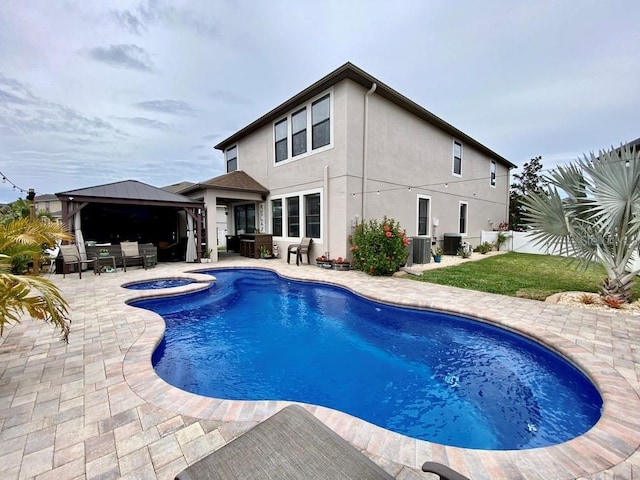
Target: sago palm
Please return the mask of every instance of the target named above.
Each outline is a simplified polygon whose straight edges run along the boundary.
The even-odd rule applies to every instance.
[[[534,231],[534,236],[540,244],[579,260],[585,267],[594,262],[603,266],[607,273],[599,292],[604,296],[613,295],[628,302],[631,301],[631,289],[639,270],[632,270],[630,259],[634,253],[638,253],[640,245],[640,152],[625,146],[619,148],[588,155],[567,166],[558,167],[543,178],[548,184],[547,192],[529,195],[525,198],[526,216]]]
[[[20,321],[21,316],[25,313],[35,319],[47,321],[61,330],[61,336],[64,341],[68,341],[69,329],[68,314],[68,305],[55,285],[44,277],[15,274],[11,273],[12,258],[16,256],[37,256],[41,253],[42,245],[53,245],[58,240],[67,240],[72,238],[66,231],[65,226],[46,220],[40,220],[21,219],[0,224],[0,336],[6,324]]]

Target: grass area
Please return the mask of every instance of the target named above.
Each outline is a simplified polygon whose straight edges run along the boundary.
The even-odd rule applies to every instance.
[[[477,261],[472,261],[449,267],[425,271],[418,277],[410,277],[416,280],[511,296],[543,300],[548,296],[558,292],[571,291],[597,292],[600,285],[606,274],[602,267],[595,265],[585,271],[579,268],[577,263],[571,263],[567,258],[555,256],[527,254],[510,252],[505,254],[493,256]],[[640,298],[640,281],[633,288],[633,300]]]

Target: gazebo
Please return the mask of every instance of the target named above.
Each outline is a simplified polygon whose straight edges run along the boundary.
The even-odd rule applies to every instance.
[[[123,241],[137,241],[141,243],[152,243],[158,247],[158,259],[162,261],[175,260],[200,261],[203,247],[202,216],[205,203],[134,180],[127,180],[114,183],[56,193],[62,208],[62,221],[76,237],[76,242],[82,254],[86,242],[101,244],[118,244]]]

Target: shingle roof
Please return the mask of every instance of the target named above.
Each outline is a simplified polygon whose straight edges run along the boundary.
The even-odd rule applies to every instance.
[[[54,201],[58,200],[55,194],[43,194],[41,195],[37,195],[34,200],[35,202]]]
[[[178,193],[195,184],[193,183],[195,182],[184,181],[182,182],[176,183],[174,184],[161,187],[164,190],[171,193]]]
[[[174,204],[202,204],[202,202],[191,199],[182,195],[172,193],[156,187],[134,180],[128,180],[119,182],[63,192],[56,193],[57,198],[66,197],[73,197],[78,200],[83,199],[103,199],[103,201],[115,200],[128,201],[134,200],[141,203]]]
[[[503,157],[424,108],[351,63],[347,62],[307,88],[240,130],[216,145],[216,149],[223,150],[231,146],[239,140],[262,127],[276,120],[288,111],[320,94],[328,88],[346,79],[350,79],[369,90],[376,83],[375,95],[379,95],[406,110],[481,151],[487,155],[512,168],[518,167]]]
[[[264,194],[268,194],[269,190],[243,171],[235,171],[195,184],[180,192],[184,194],[198,190],[207,189],[212,189],[249,192]]]

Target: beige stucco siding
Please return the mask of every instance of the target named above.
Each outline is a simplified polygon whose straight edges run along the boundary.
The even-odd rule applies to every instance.
[[[367,123],[368,133],[366,190],[357,190],[358,196],[362,195],[365,202],[365,216],[370,219],[380,219],[385,215],[397,219],[410,236],[417,235],[417,221],[418,195],[429,196],[431,203],[431,218],[439,218],[439,225],[434,232],[431,224],[431,235],[436,234],[440,241],[444,233],[459,233],[459,202],[468,202],[468,218],[466,240],[475,245],[479,242],[481,229],[491,229],[490,218],[495,226],[506,218],[506,202],[508,186],[506,167],[497,163],[497,187],[492,187],[489,180],[491,159],[463,142],[462,176],[453,175],[453,142],[457,139],[376,94],[370,96]],[[357,171],[358,158],[349,156],[355,166],[350,171]],[[360,89],[360,103],[364,102],[364,89]],[[359,93],[353,88],[354,96]],[[350,103],[357,104],[355,99]]]
[[[274,124],[282,118],[289,117],[303,105],[297,105],[274,122],[258,129],[238,141],[238,168],[246,172],[271,192],[267,202],[267,231],[272,231],[271,199],[320,191],[322,200],[322,237],[314,241],[313,256],[329,251],[332,257],[347,256],[349,252],[349,236],[353,231],[354,225],[367,219],[381,220],[384,215],[397,219],[410,237],[418,234],[418,198],[423,197],[430,200],[429,234],[441,243],[443,233],[459,233],[460,201],[468,204],[467,234],[464,239],[475,246],[479,243],[481,230],[490,229],[507,219],[508,169],[504,164],[496,163],[496,187],[490,185],[490,157],[462,141],[463,155],[461,176],[453,175],[453,136],[374,92],[368,98],[368,108],[365,108],[367,89],[349,79],[340,81],[305,104],[309,107],[312,101],[328,93],[331,97],[331,143],[327,147],[275,164]],[[274,239],[285,255],[287,245],[300,239],[284,237]],[[439,219],[438,228],[432,227],[434,217]],[[305,221],[302,203],[300,223]]]

